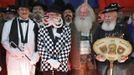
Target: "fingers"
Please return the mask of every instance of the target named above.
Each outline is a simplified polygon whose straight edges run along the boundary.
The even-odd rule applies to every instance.
[[[119,62],[121,63],[125,62],[128,58],[128,56],[121,56],[120,60],[119,58],[118,61]]]
[[[102,55],[97,55],[96,58],[98,61],[103,62],[107,59]]]

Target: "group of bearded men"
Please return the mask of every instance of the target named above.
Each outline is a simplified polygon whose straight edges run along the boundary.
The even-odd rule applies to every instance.
[[[25,4],[25,3],[17,7],[17,15],[9,20],[8,20],[3,24],[3,28],[1,34],[1,43],[4,48],[6,52],[6,57],[7,75],[109,75],[110,73],[109,66],[109,62],[104,55],[100,55],[95,53],[93,49],[93,43],[102,38],[109,37],[114,37],[123,39],[129,41],[133,47],[134,43],[133,39],[133,22],[128,24],[127,26],[125,22],[117,20],[119,19],[119,18],[118,14],[122,8],[118,3],[112,3],[105,7],[101,14],[100,19],[101,17],[100,22],[96,20],[96,15],[94,11],[88,3],[87,0],[85,0],[75,11],[72,5],[67,3],[63,9],[56,4],[52,4],[47,10],[44,10],[44,6],[39,4],[38,3],[34,5],[32,9],[32,13],[30,13],[30,9],[28,5]],[[113,75],[133,75],[133,68],[132,68],[134,60],[133,57],[134,57],[133,52],[128,56],[122,56],[120,60],[114,62],[113,73]],[[3,70],[4,70],[2,64],[0,66],[0,74],[2,74]]]

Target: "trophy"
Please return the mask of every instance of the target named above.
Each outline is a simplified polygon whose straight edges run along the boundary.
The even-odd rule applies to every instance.
[[[107,38],[103,38],[96,41],[93,45],[93,49],[97,55],[103,55],[108,61],[109,59],[110,65],[110,75],[112,75],[113,67],[113,62],[117,60],[118,61],[122,60],[121,59],[121,57],[126,56],[127,56],[131,53],[132,49],[132,48],[131,44],[127,41],[123,39],[119,38],[111,37],[105,37]]]

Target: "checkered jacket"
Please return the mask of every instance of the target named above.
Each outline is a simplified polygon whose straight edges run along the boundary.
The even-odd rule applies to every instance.
[[[41,56],[41,70],[44,71],[53,70],[53,69],[50,65],[50,64],[46,62],[47,60],[52,58],[58,60],[61,64],[59,68],[55,70],[65,72],[69,71],[68,70],[67,63],[70,50],[71,46],[71,30],[69,26],[64,25],[62,28],[62,32],[60,33],[61,37],[60,36],[56,42],[54,42],[50,35],[51,34],[53,34],[49,32],[48,28],[47,28],[44,26],[42,26],[39,30],[38,39],[38,43],[37,45],[38,51]]]

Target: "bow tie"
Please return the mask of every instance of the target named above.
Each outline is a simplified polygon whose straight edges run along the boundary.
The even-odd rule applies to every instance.
[[[28,23],[30,21],[28,20],[19,20],[20,23]]]

